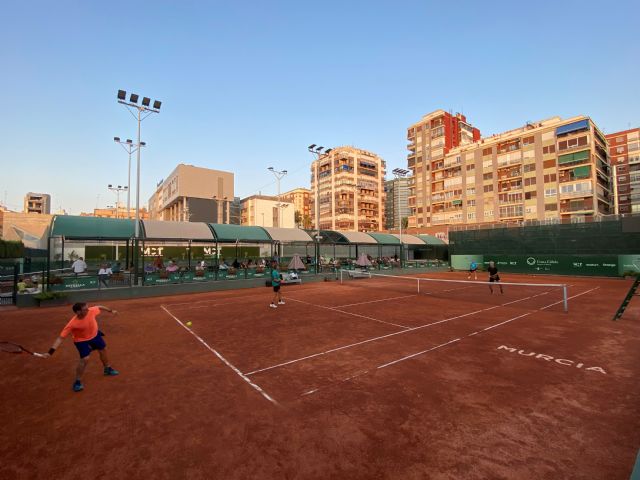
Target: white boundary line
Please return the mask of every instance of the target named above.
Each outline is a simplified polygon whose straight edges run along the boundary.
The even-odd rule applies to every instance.
[[[329,310],[353,316],[370,320],[387,325],[391,325],[405,329],[408,331],[411,327],[406,326],[390,322],[386,322],[372,317],[345,311],[340,310],[336,307],[331,307],[309,303],[307,302],[289,297],[284,297],[288,300],[301,303],[315,307]]]
[[[281,406],[275,399],[270,396],[260,387],[254,383],[237,368],[227,360],[223,356],[210,346],[200,337],[196,334],[174,315],[163,305],[160,307],[177,322],[181,326],[197,339],[204,346],[224,363],[253,388],[269,401],[278,406]]]
[[[251,371],[245,374],[248,376],[302,361],[360,345],[387,338],[397,335],[448,322],[457,319],[462,318],[500,307],[504,305],[495,305],[490,307],[459,315],[423,325],[396,332],[368,339],[358,342],[338,347],[295,359],[275,365]],[[509,302],[509,304],[526,300],[549,293],[550,292],[544,292],[540,294]]]

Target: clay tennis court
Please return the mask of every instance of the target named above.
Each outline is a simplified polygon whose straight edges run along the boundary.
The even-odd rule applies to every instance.
[[[418,294],[410,287],[365,279],[282,287],[286,305],[268,309],[272,291],[266,288],[122,301],[99,302],[121,311],[115,318],[106,313],[99,318],[118,377],[103,377],[98,355],[92,355],[81,394],[70,391],[78,355],[68,339],[51,359],[5,354],[0,358],[1,391],[0,478],[136,478],[243,479],[247,478],[310,479],[628,479],[640,444],[639,360],[640,326],[635,309],[618,322],[610,321],[631,283],[616,279],[523,276],[508,274],[505,282],[566,283],[569,311],[565,314],[559,289],[505,287],[504,296],[483,286],[454,284]],[[70,307],[0,311],[0,339],[14,341],[38,351],[46,351],[71,315]],[[466,273],[441,273],[442,279],[466,279]]]

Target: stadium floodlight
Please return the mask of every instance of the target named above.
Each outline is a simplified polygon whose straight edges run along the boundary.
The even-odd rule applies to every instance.
[[[321,146],[320,146],[316,148],[315,151],[316,152],[320,153],[325,148]]]
[[[316,144],[312,144],[308,146],[308,150],[311,151],[317,146]]]
[[[136,104],[138,103],[139,95],[134,93],[131,93],[129,99],[130,103]]]
[[[131,144],[133,143],[131,139],[127,139],[126,142],[126,143]]]
[[[325,149],[325,154],[328,154],[334,149],[330,148],[326,150]]]
[[[319,171],[320,159],[325,157],[334,149],[330,148],[323,152],[324,147],[314,144],[308,145],[308,151],[315,157],[315,170],[314,174],[315,182],[315,220],[316,234],[314,237],[316,240],[316,248],[315,255],[316,269],[318,268],[320,256],[320,240],[322,237],[320,234],[320,214],[319,201],[320,197],[319,178]]]
[[[153,104],[153,109],[158,110],[160,110],[162,102],[161,101],[155,100]]]
[[[397,168],[392,171],[392,173],[397,177],[405,177],[409,172],[408,170],[400,168]]]
[[[114,142],[120,142],[120,137],[114,137]]]
[[[117,97],[120,100],[125,101],[126,99],[126,91],[124,90],[118,90]]]
[[[140,146],[146,146],[146,142],[140,142]]]
[[[142,105],[146,107],[149,107],[151,101],[149,97],[143,97],[142,101]]]

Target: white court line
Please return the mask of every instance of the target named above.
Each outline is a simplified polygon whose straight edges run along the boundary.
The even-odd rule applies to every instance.
[[[335,309],[348,307],[374,303],[387,301],[408,298],[418,296],[417,292],[416,294],[401,296],[382,299],[363,302],[335,306],[333,307],[328,307],[331,308],[335,308]]]
[[[200,337],[196,334],[174,315],[163,305],[160,307],[177,322],[181,326],[190,333],[202,344],[215,355],[253,388],[259,392],[262,396],[274,404],[280,406],[278,402],[270,396],[260,387],[254,383],[237,368],[227,360],[223,356],[210,346]]]
[[[357,346],[397,335],[413,331],[465,317],[486,311],[501,307],[503,305],[496,305],[491,307],[486,308],[448,318],[442,320],[396,332],[372,338],[351,344],[333,348],[325,351],[309,355],[271,366],[251,371],[245,374],[248,376],[281,367],[302,361],[321,356],[338,351]],[[523,301],[534,297],[532,296],[517,300],[518,301]],[[535,296],[543,295],[541,293]],[[512,304],[516,302],[508,302]]]
[[[380,320],[367,316],[350,312],[340,310],[336,307],[331,307],[309,303],[307,302],[289,297],[284,297],[288,300],[294,301],[319,308],[330,310],[348,315],[366,319],[389,325],[391,325],[402,328],[407,329],[412,328],[406,326],[390,322],[387,322]]]
[[[467,335],[469,337],[489,330],[527,316],[532,315],[532,314],[563,302],[563,300],[559,301],[533,311],[511,318],[507,320],[490,326]],[[413,354],[377,367],[378,369],[404,361],[434,350],[441,347],[461,340],[461,338],[458,338],[424,351]],[[568,298],[568,300],[581,296],[599,288],[598,286],[594,288]]]

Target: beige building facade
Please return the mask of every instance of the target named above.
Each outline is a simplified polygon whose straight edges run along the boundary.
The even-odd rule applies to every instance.
[[[25,195],[24,200],[24,213],[51,214],[51,196],[48,194],[36,193],[30,192]]]
[[[384,186],[386,170],[386,164],[384,160],[372,152],[352,147],[336,147],[327,154],[323,154],[311,165],[311,185],[310,214],[315,228],[334,230],[365,231],[381,231],[384,227],[384,215],[385,195]],[[319,223],[316,219],[316,199],[319,205]]]
[[[241,225],[268,227],[295,228],[295,208],[293,203],[278,201],[277,197],[258,195],[254,195],[241,200]]]
[[[409,148],[408,167],[414,171],[415,183],[409,197],[412,214],[409,218],[409,228],[418,228],[430,226],[500,222],[545,221],[568,219],[578,221],[613,213],[609,158],[606,138],[589,117],[581,116],[565,119],[555,117],[496,135],[474,140],[471,135],[456,142],[445,138],[441,131],[434,132],[433,119],[442,115],[442,110],[426,116],[408,129]]]
[[[193,166],[194,165],[179,164],[169,176],[157,185],[156,190],[149,200],[149,206],[150,220],[209,222],[223,224],[231,222],[231,209],[234,198],[234,173]]]
[[[127,219],[125,218],[135,219],[135,209],[131,209],[127,212],[127,208],[123,206],[119,206],[118,208],[114,207],[100,208],[94,209],[93,213],[81,213],[80,216],[89,216],[105,218],[112,218]],[[149,219],[149,211],[145,208],[141,208],[139,212],[139,218],[143,220]]]
[[[0,230],[0,239],[11,241],[22,241],[26,247],[31,248],[43,249],[47,248],[47,237],[48,231],[53,215],[47,214],[4,211],[0,215],[0,220],[2,224]]]
[[[612,166],[615,177],[614,188],[617,192],[616,213],[623,214],[635,214],[640,213],[640,128],[635,128],[607,135]]]
[[[296,226],[302,228],[311,228],[311,213],[310,202],[311,190],[304,188],[297,188],[295,189],[281,194],[281,200],[284,202],[292,203],[294,207],[294,212],[296,212],[299,219],[296,223]]]

